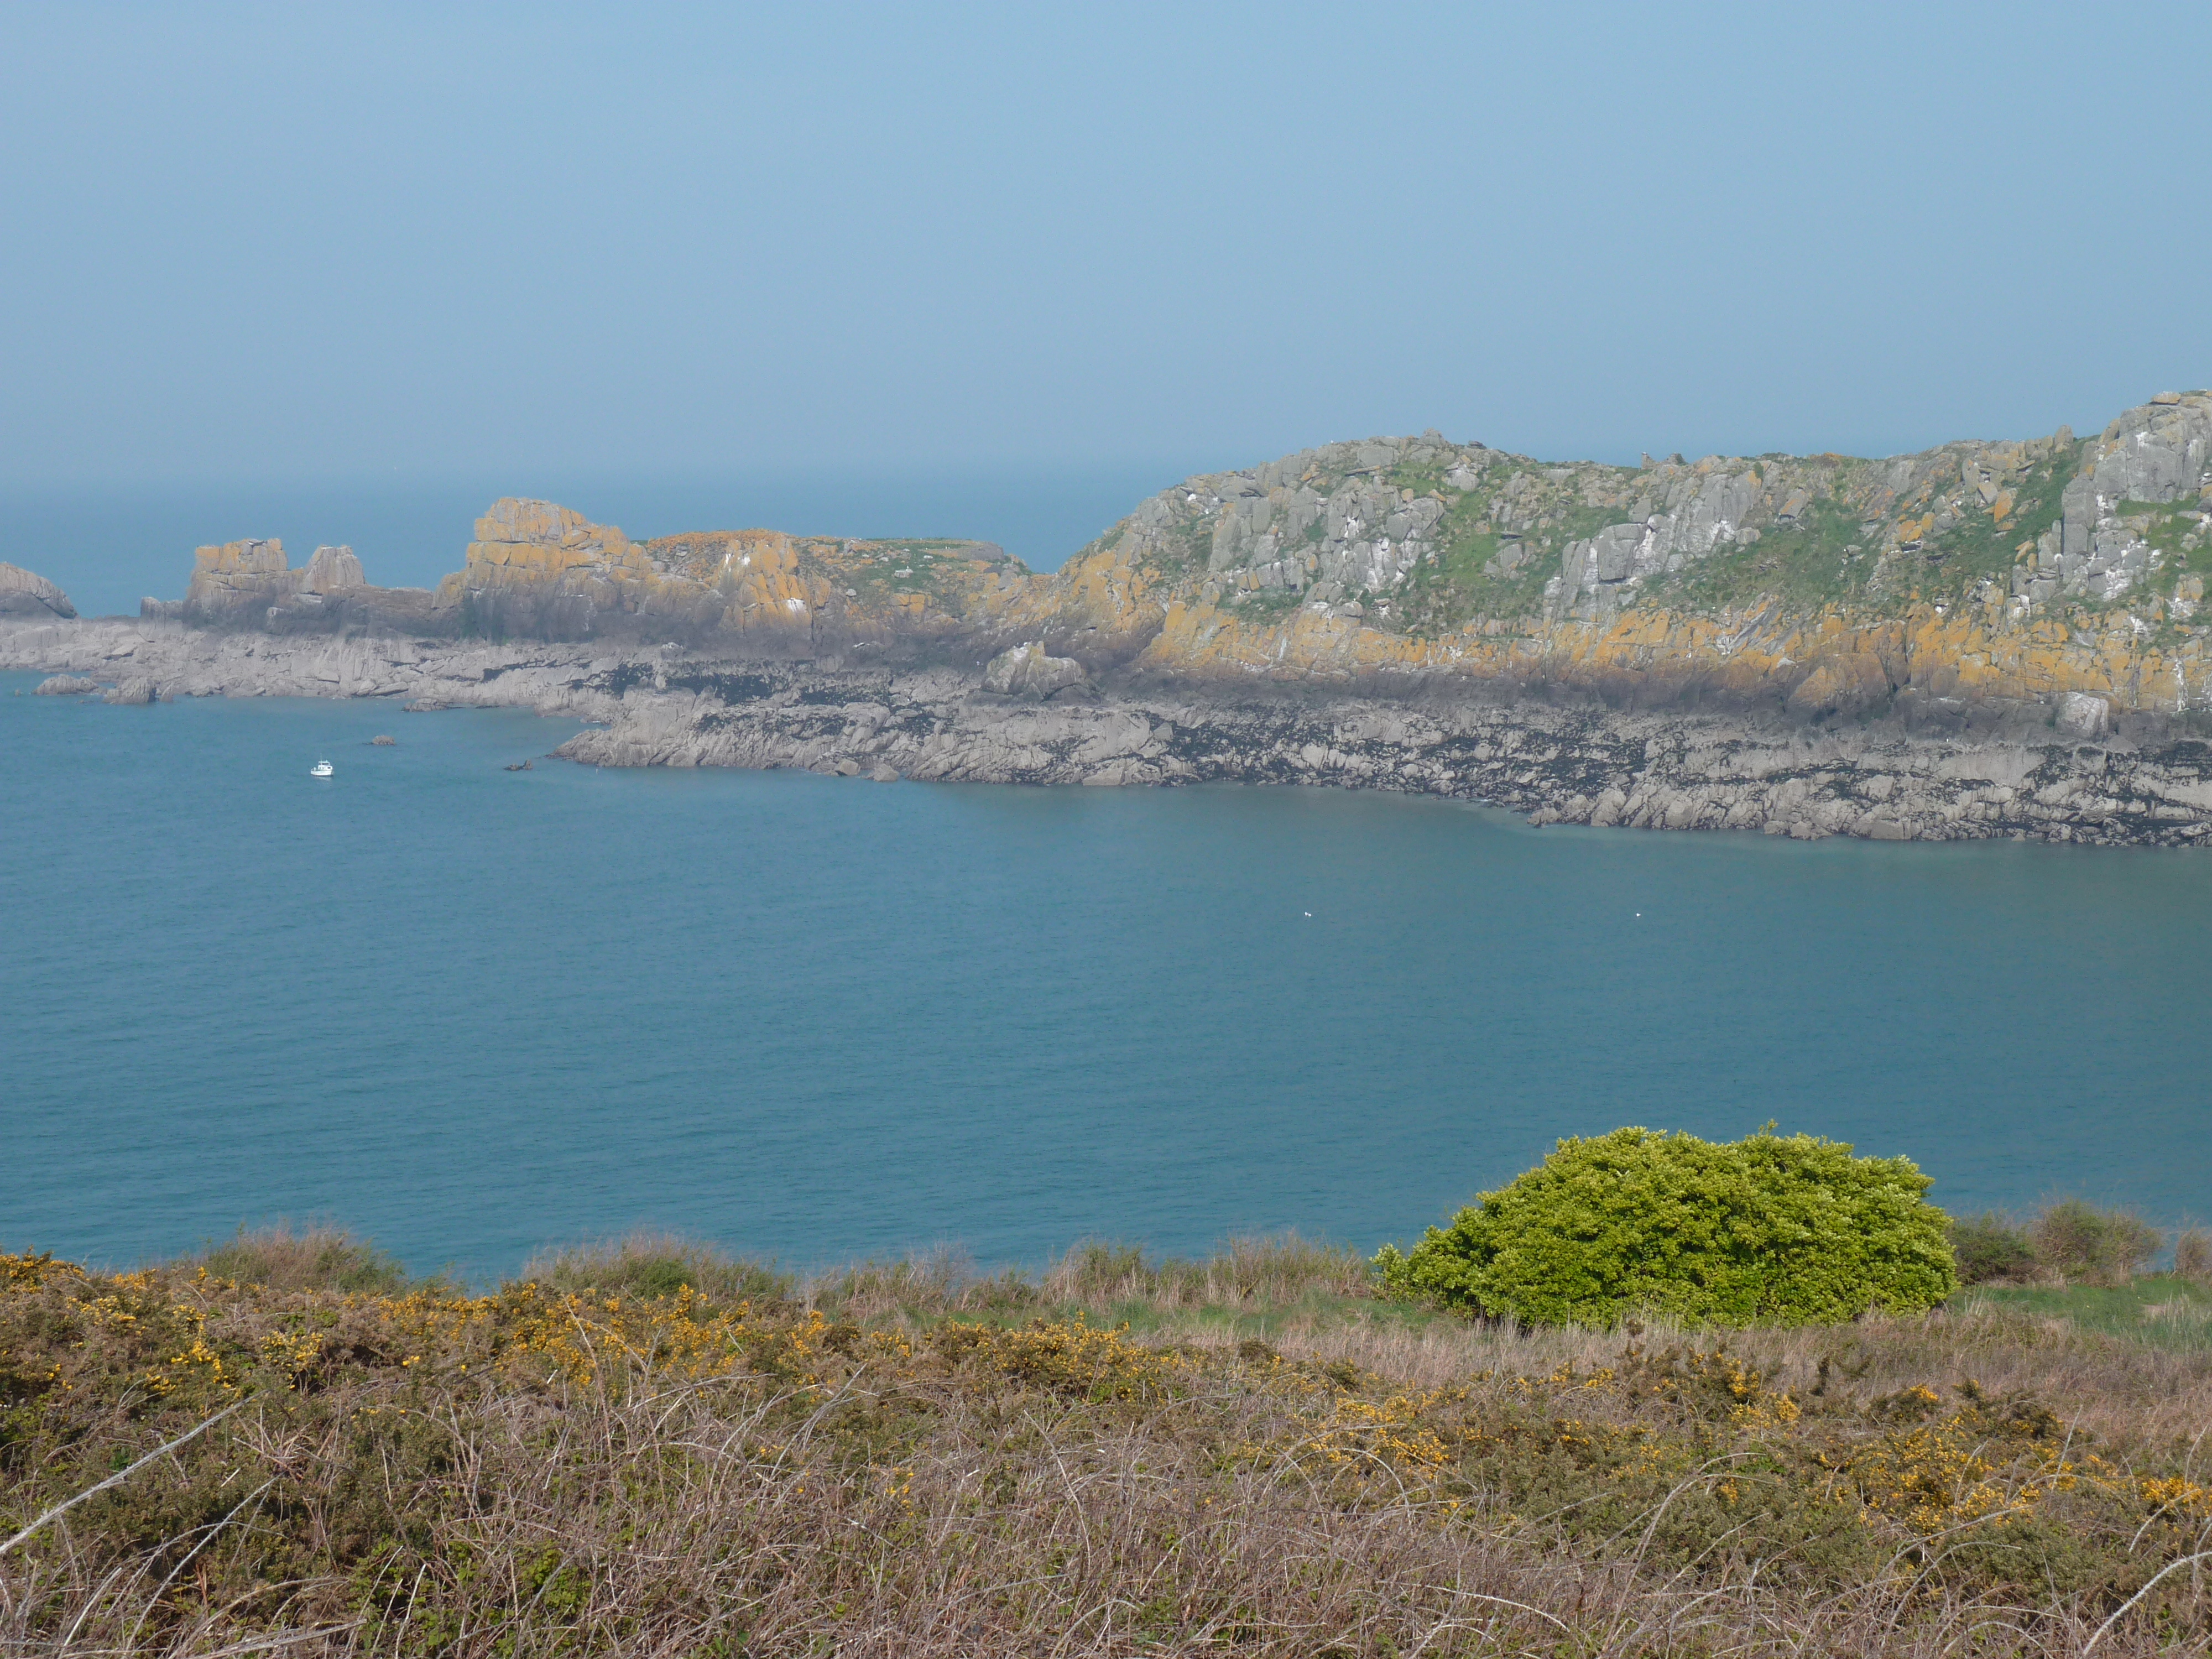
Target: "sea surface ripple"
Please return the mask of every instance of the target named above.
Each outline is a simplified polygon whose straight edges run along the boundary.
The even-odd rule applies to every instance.
[[[1531,829],[1507,814],[1425,799],[1289,788],[1139,790],[872,784],[801,774],[592,771],[539,758],[573,728],[518,711],[406,715],[387,704],[263,700],[116,708],[26,695],[36,677],[0,676],[0,1244],[118,1264],[173,1252],[279,1216],[350,1225],[422,1267],[499,1275],[549,1242],[675,1228],[801,1267],[951,1242],[984,1262],[1035,1261],[1090,1235],[1188,1253],[1237,1231],[1295,1228],[1373,1249],[1527,1168],[1559,1138],[1632,1123],[1734,1137],[1769,1121],[1917,1160],[1954,1210],[2025,1206],[2063,1192],[2134,1204],[2166,1224],[2203,1216],[2209,1153],[2203,1013],[2212,986],[2212,860],[2199,853]]]

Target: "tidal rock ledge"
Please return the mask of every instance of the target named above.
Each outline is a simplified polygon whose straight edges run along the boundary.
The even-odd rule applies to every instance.
[[[1534,822],[1644,828],[1754,830],[1802,838],[1959,839],[2008,836],[2106,844],[2193,845],[2212,836],[2212,745],[2176,728],[2112,732],[2099,715],[2095,741],[2040,720],[1976,737],[1926,737],[1876,726],[1822,729],[1784,719],[1486,698],[1429,684],[1400,695],[1279,686],[1087,682],[1040,703],[984,691],[977,668],[850,669],[703,658],[666,648],[611,652],[587,643],[451,643],[380,637],[277,636],[118,619],[38,625],[0,618],[0,668],[94,676],[164,696],[304,696],[390,697],[416,709],[514,706],[594,723],[554,751],[571,762],[613,766],[793,768],[866,778],[1030,784],[1153,785],[1221,781],[1381,788],[1480,801],[1520,811]]]
[[[940,672],[902,676],[797,674],[736,694],[708,677],[645,696],[631,691],[609,724],[580,733],[554,752],[567,759],[603,765],[787,767],[948,781],[1124,785],[1228,781],[1365,787],[1436,794],[1511,807],[1539,824],[1750,830],[1810,840],[1840,834],[1885,840],[2014,837],[2112,844],[2195,845],[2212,834],[2212,745],[2187,738],[2130,748],[2075,743],[2046,732],[2046,742],[1922,740],[1897,732],[1818,732],[1784,721],[1430,697],[1224,696],[1217,689],[1096,693],[1080,702],[1009,705]]]

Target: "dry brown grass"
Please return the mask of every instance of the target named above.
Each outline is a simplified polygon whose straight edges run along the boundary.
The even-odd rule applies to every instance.
[[[2212,1364],[1990,1313],[1782,1333],[1523,1333],[1419,1318],[1363,1300],[1340,1252],[1247,1241],[1196,1265],[1082,1252],[1040,1280],[977,1277],[954,1257],[861,1269],[782,1293],[721,1296],[697,1281],[758,1282],[677,1240],[554,1257],[542,1281],[477,1298],[436,1290],[393,1296],[235,1284],[189,1266],[118,1277],[18,1258],[0,1264],[0,1505],[16,1525],[227,1407],[233,1414],[0,1556],[0,1651],[12,1654],[896,1655],[1600,1656],[2072,1654],[2160,1571],[2212,1544],[2196,1443],[2212,1418]],[[2212,1616],[2193,1567],[2180,1565],[2101,1640],[2100,1655],[2203,1651]],[[1141,1304],[1155,1316],[1141,1337],[1078,1312]],[[617,1288],[671,1260],[689,1270],[666,1295]]]
[[[1285,1306],[1313,1295],[1349,1297],[1370,1294],[1371,1272],[1366,1259],[1346,1247],[1316,1243],[1290,1234],[1231,1237],[1213,1256],[1194,1261],[1147,1262],[1139,1250],[1099,1243],[1080,1243],[1044,1274],[1042,1286],[1049,1300],[1075,1305],[1101,1305],[1143,1301],[1162,1310],[1203,1307],[1221,1310]]]
[[[1346,1247],[1313,1243],[1294,1233],[1231,1237],[1213,1255],[1199,1261],[1149,1261],[1139,1248],[1093,1240],[1079,1243],[1035,1279],[1015,1270],[982,1275],[965,1252],[947,1247],[886,1263],[866,1262],[816,1276],[798,1287],[804,1303],[849,1320],[921,1322],[961,1315],[1004,1316],[1041,1309],[1080,1307],[1164,1314],[1200,1309],[1218,1316],[1266,1309],[1271,1313],[1315,1297],[1370,1297],[1371,1275],[1367,1261]]]
[[[1642,1331],[1646,1347],[1725,1347],[1778,1389],[1808,1390],[1819,1385],[1825,1359],[1832,1388],[1870,1399],[1927,1382],[1954,1384],[1969,1379],[1992,1394],[2027,1393],[2066,1407],[2069,1419],[2102,1443],[2193,1437],[2212,1422],[2212,1369],[2203,1357],[2083,1335],[2063,1321],[2021,1319],[1969,1304],[1963,1310],[1904,1322],[1872,1317],[1850,1327],[1734,1331],[1717,1335],[1657,1324]],[[1620,1334],[1571,1329],[1524,1331],[1437,1322],[1413,1328],[1324,1322],[1283,1334],[1275,1343],[1284,1353],[1322,1360],[1345,1359],[1417,1386],[1440,1387],[1477,1371],[1547,1372],[1564,1365],[1587,1371],[1612,1364],[1623,1351]],[[1189,1341],[1222,1340],[1195,1325],[1179,1334]]]

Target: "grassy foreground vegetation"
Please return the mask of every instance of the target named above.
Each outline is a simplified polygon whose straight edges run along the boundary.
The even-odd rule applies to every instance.
[[[1662,1324],[1528,1328],[1388,1300],[1356,1254],[1290,1239],[1236,1241],[1206,1261],[1154,1262],[1131,1250],[1085,1246],[1038,1275],[975,1275],[951,1256],[871,1264],[804,1283],[684,1241],[646,1238],[552,1254],[489,1294],[404,1279],[390,1259],[336,1236],[275,1233],[134,1273],[94,1273],[38,1255],[0,1261],[0,1650],[12,1654],[1363,1655],[2080,1654],[2199,1652],[2212,1632],[2198,1553],[2212,1545],[2212,1495],[2198,1446],[2212,1418],[2212,1349],[2166,1345],[2163,1319],[2079,1318],[2055,1285],[1972,1288],[1930,1314],[1720,1332]]]

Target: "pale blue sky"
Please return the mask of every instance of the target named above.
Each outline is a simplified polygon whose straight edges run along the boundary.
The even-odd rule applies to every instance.
[[[2212,382],[2209,6],[43,6],[0,12],[0,492],[122,483],[751,475],[776,469],[1158,468],[1168,478],[1344,436],[1425,428],[1556,457],[1838,447],[1868,453],[2095,423],[2160,389]]]

